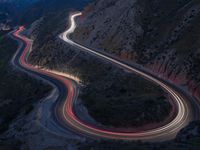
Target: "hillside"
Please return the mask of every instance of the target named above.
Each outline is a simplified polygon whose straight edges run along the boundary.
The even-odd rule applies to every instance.
[[[122,131],[134,131],[147,130],[158,126],[172,117],[171,113],[173,109],[171,104],[169,95],[157,86],[145,80],[130,72],[117,67],[111,64],[71,46],[61,41],[58,37],[68,26],[68,18],[71,12],[81,10],[91,0],[38,0],[33,3],[29,3],[31,1],[25,0],[27,3],[18,3],[21,9],[24,4],[22,11],[18,15],[16,24],[25,24],[27,30],[23,33],[33,40],[33,48],[28,59],[31,64],[50,69],[57,70],[76,77],[82,82],[78,85],[80,92],[77,101],[75,111],[79,118],[85,122],[101,128],[112,129]],[[172,81],[182,87],[187,87],[192,94],[199,98],[199,94],[200,70],[199,66],[200,62],[199,38],[200,32],[199,28],[200,22],[200,4],[199,0],[96,0],[84,9],[83,16],[77,19],[78,27],[72,36],[73,40],[86,46],[118,56],[123,60],[129,63],[136,63],[145,67],[156,74]],[[4,94],[0,95],[2,107],[0,118],[0,122],[6,126],[1,126],[0,131],[8,131],[0,136],[0,149],[31,149],[36,150],[45,149],[77,149],[84,150],[93,149],[98,150],[123,149],[127,150],[138,149],[144,150],[167,149],[199,149],[200,133],[200,125],[199,121],[192,123],[180,132],[174,140],[158,143],[137,142],[127,141],[97,140],[81,136],[70,130],[66,130],[67,135],[56,123],[47,120],[51,115],[47,108],[41,106],[45,105],[51,108],[51,103],[53,99],[39,103],[40,107],[34,107],[34,103],[33,98],[39,100],[42,96],[50,90],[50,87],[37,82],[17,72],[15,77],[11,71],[7,69],[7,63],[16,48],[16,44],[10,49],[6,48],[14,42],[7,39],[0,40],[0,51],[2,48],[2,59],[6,51],[10,52],[0,67],[2,67],[2,74],[8,71],[8,75],[3,78],[1,82],[4,86],[4,81],[9,79],[9,85],[0,87]],[[8,99],[11,104],[15,102],[20,103],[14,108],[3,101]],[[15,116],[9,120],[4,119],[2,115],[9,116]],[[15,6],[10,5],[5,7],[6,11]],[[24,110],[24,114],[15,120],[14,119]],[[9,129],[8,126],[12,120],[14,120]],[[13,4],[18,1],[8,0]],[[17,16],[8,14],[9,18]],[[1,18],[5,18],[6,13]],[[8,90],[12,88],[12,93]],[[8,109],[13,111],[7,112]],[[24,80],[20,78],[24,76]],[[49,128],[54,130],[49,131]],[[48,114],[41,114],[44,112]]]
[[[11,67],[10,61],[15,52],[17,48],[17,42],[16,44],[14,40],[9,39],[9,37],[5,35],[9,32],[0,32],[0,76],[1,74],[0,83],[0,135],[7,131],[9,127],[13,120],[20,116],[18,115],[24,116],[28,114],[29,112],[33,110],[34,104],[40,100],[42,98],[47,95],[52,88],[48,85],[40,81],[35,80],[32,78],[23,73],[18,72],[12,65]],[[8,111],[8,110],[12,110],[13,111]]]
[[[138,63],[144,66],[155,73],[160,74],[163,78],[168,79],[179,85],[186,86],[191,93],[197,98],[200,99],[200,89],[199,85],[200,79],[200,67],[199,69],[200,52],[199,48],[200,44],[200,32],[199,28],[200,18],[200,2],[197,0],[134,0],[131,1],[127,0],[99,0],[86,8],[84,12],[84,17],[79,21],[78,28],[73,36],[73,39],[78,42],[93,48],[106,51],[121,57],[123,59]]]
[[[118,127],[136,127],[151,123],[155,123],[157,124],[169,117],[171,105],[166,99],[166,95],[159,87],[132,74],[126,72],[115,67],[87,54],[84,55],[75,48],[69,47],[58,39],[58,35],[65,30],[68,17],[68,9],[60,9],[58,10],[51,10],[52,13],[46,13],[37,25],[32,26],[30,36],[34,41],[33,50],[28,60],[34,65],[40,66],[63,71],[67,73],[78,74],[86,87],[81,88],[80,100],[82,98],[82,102],[87,109],[89,114],[98,122],[104,125]],[[125,109],[128,109],[124,113],[120,113]],[[117,121],[122,119],[122,122]]]

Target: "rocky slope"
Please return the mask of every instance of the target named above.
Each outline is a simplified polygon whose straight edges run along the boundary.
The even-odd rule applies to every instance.
[[[87,108],[90,115],[98,122],[108,126],[121,127],[136,127],[143,126],[146,124],[162,122],[164,120],[169,116],[171,108],[170,103],[166,100],[165,93],[160,88],[149,82],[131,73],[127,73],[117,67],[115,67],[110,64],[100,60],[93,56],[84,53],[73,47],[69,47],[67,44],[62,42],[56,35],[58,34],[57,30],[65,30],[63,27],[67,20],[61,20],[66,16],[59,14],[54,22],[54,19],[48,20],[46,17],[30,30],[33,39],[35,39],[35,43],[31,54],[29,60],[32,64],[56,70],[59,70],[69,74],[76,75],[80,78],[82,83],[84,86],[80,88],[81,92],[79,97],[81,101]],[[52,33],[53,29],[57,29]],[[44,28],[45,26],[51,28]],[[121,119],[121,122],[117,121]],[[56,22],[56,24],[52,23]]]
[[[197,84],[193,84],[198,80],[199,70],[198,37],[199,33],[198,24],[199,24],[198,7],[199,2],[194,0],[159,0],[99,0],[86,8],[84,12],[84,16],[79,22],[79,27],[73,38],[83,44],[113,53],[124,59],[142,64],[156,73],[162,74],[163,76],[174,80],[171,74],[175,71],[177,83],[190,85],[192,91],[197,94]],[[112,109],[113,116],[116,117],[115,113],[120,109],[124,110],[135,105],[136,97],[135,98],[134,79],[129,86],[123,82],[119,84],[115,84],[119,77],[123,76],[124,81],[132,81],[129,77],[133,74],[126,73],[113,67],[103,63],[95,58],[84,54],[63,44],[57,37],[58,34],[65,30],[69,9],[73,6],[68,4],[66,0],[49,0],[46,6],[47,1],[43,0],[30,7],[26,11],[27,16],[31,19],[27,21],[26,17],[22,17],[22,22],[29,24],[34,20],[39,19],[32,24],[30,29],[27,33],[34,41],[33,51],[29,60],[33,64],[56,69],[60,69],[68,73],[75,74],[83,79],[86,86],[80,88],[83,92],[81,94],[82,98],[86,97],[94,88],[98,90],[97,96],[91,95],[98,99],[98,104],[93,97],[91,110],[100,105],[101,107],[96,114],[103,113],[106,123],[111,118],[105,118],[106,113]],[[11,133],[10,139],[0,141],[0,149],[92,149],[110,149],[180,149],[199,149],[199,122],[193,123],[188,127],[180,132],[175,140],[169,142],[159,143],[124,142],[122,141],[97,141],[85,140],[82,142],[79,140],[73,140],[70,136],[67,138],[55,136],[42,128],[38,123],[36,109],[26,118],[21,118],[18,124],[16,120],[17,127],[13,126]],[[104,104],[108,98],[101,98],[106,89],[106,96],[110,98],[110,91],[113,87],[125,95],[126,99],[121,99],[119,95],[115,95],[114,100],[125,102],[129,107],[117,105],[121,107],[113,107],[111,102],[111,107],[104,111]],[[158,110],[166,116],[169,110],[161,109],[160,104],[152,106],[152,100],[150,103],[146,103],[148,108],[146,111],[150,116],[155,116],[153,113]],[[72,8],[80,8],[80,0],[72,0],[76,5]],[[127,117],[125,114],[119,114],[120,119]],[[160,120],[160,115],[149,120]],[[141,96],[146,99],[150,98],[150,94]],[[105,86],[100,82],[105,80],[106,82]],[[95,82],[97,75],[98,75],[99,82]],[[187,69],[178,70],[183,66]],[[186,73],[180,78],[181,72]],[[132,104],[129,103],[130,97],[133,102]],[[88,98],[84,98],[86,105]],[[120,84],[124,85],[122,89]],[[75,7],[78,3],[79,7]],[[159,99],[161,95],[157,95]],[[164,104],[168,104],[166,100]],[[114,118],[115,121],[119,118]],[[92,70],[99,70],[95,72]],[[108,115],[107,117],[113,117]],[[140,117],[141,115],[135,116]]]
[[[74,35],[73,39],[80,43],[100,50],[104,50],[119,56],[124,59],[132,61],[143,65],[155,73],[160,75],[170,80],[179,85],[186,86],[193,95],[200,100],[200,89],[199,85],[200,77],[199,65],[200,61],[200,52],[199,48],[200,44],[200,32],[199,28],[200,20],[200,2],[196,0],[131,0],[133,1],[126,0],[99,0],[86,8],[82,17],[79,21],[79,26]]]
[[[35,80],[25,74],[18,71],[15,67],[11,65],[10,61],[14,54],[17,48],[17,43],[13,40],[12,40],[7,36],[6,35],[10,31],[3,31],[5,32],[0,31],[0,76],[1,74],[0,83],[0,138],[1,139],[3,133],[7,131],[12,123],[19,115],[23,116],[27,115],[30,111],[32,111],[34,106],[36,102],[42,98],[42,97],[47,95],[51,89],[52,88],[48,85],[43,83],[43,82]]]
[[[85,44],[102,50],[106,50],[120,55],[123,55],[125,52],[128,53],[130,58],[134,56],[133,46],[139,36],[140,38],[144,31],[140,25],[140,21],[137,18],[137,13],[140,9],[137,4],[137,0],[133,0],[131,1],[127,0],[123,1],[121,0],[115,1],[108,0],[110,1],[104,1],[100,0],[95,2],[94,4],[87,7],[84,13],[84,19],[80,22],[79,27],[74,35],[75,39]]]

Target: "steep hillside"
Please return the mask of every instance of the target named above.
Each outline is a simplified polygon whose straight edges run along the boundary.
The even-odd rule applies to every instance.
[[[141,10],[138,4],[137,0],[131,0],[133,1],[125,0],[126,1],[118,0],[119,1],[112,0],[106,1],[101,0],[94,3],[94,4],[87,7],[84,13],[85,18],[80,22],[79,27],[74,35],[74,39],[87,45],[93,47],[97,48],[101,50],[106,50],[113,53],[121,55],[125,51],[133,56],[133,48],[134,44],[139,36],[142,36],[143,30],[140,24],[140,20],[136,18],[138,16],[137,12]]]
[[[33,51],[30,55],[29,60],[32,64],[40,66],[63,71],[67,73],[78,74],[86,87],[80,90],[83,94],[80,97],[85,105],[88,109],[90,115],[98,121],[105,125],[112,126],[121,127],[130,126],[128,127],[145,125],[147,123],[158,123],[165,119],[170,115],[171,105],[166,99],[164,92],[158,87],[149,82],[139,78],[131,73],[131,75],[121,70],[119,71],[117,67],[109,67],[110,65],[100,61],[94,57],[83,55],[76,49],[67,46],[58,39],[58,35],[65,30],[67,25],[68,11],[70,9],[62,9],[57,10],[51,10],[52,13],[45,14],[37,23],[33,25],[30,31],[31,33],[31,38],[34,39]],[[121,113],[125,108],[127,108],[127,112]],[[124,120],[121,122],[117,121],[119,120]],[[118,106],[122,103],[121,107]],[[96,80],[97,77],[100,80]],[[154,103],[154,106],[150,105]],[[142,86],[135,86],[140,85]]]
[[[196,0],[131,0],[133,1],[126,0],[100,0],[85,8],[84,15],[79,21],[79,26],[74,35],[73,34],[73,39],[80,43],[100,50],[104,50],[119,56],[124,59],[132,61],[143,65],[157,74],[159,74],[177,84],[183,85],[187,85],[189,91],[198,98],[200,99],[200,89],[199,85],[200,79],[200,67],[199,69],[200,52],[199,48],[200,44],[200,32],[199,28],[200,22],[200,2]]]
[[[51,89],[51,87],[43,82],[39,81],[27,76],[26,74],[18,72],[12,65],[11,67],[10,61],[14,54],[17,48],[17,43],[13,40],[9,39],[9,37],[5,35],[9,32],[0,32],[0,76],[1,74],[0,83],[0,134],[0,138],[2,137],[2,133],[3,133],[8,130],[9,127],[13,120],[20,116],[19,115],[23,116],[27,115],[30,111],[32,111],[35,103],[42,98],[48,94]],[[8,110],[12,110],[13,111],[8,111]]]
[[[78,10],[88,2],[81,0],[40,0],[27,8],[24,15],[20,17],[23,24],[30,25],[30,29],[26,32],[27,36],[34,40],[33,49],[29,58],[29,62],[36,65],[61,71],[77,77],[81,79],[80,94],[78,100],[78,109],[76,112],[81,110],[81,117],[87,121],[89,115],[94,118],[93,123],[97,122],[104,126],[110,127],[133,127],[136,129],[150,123],[160,123],[168,117],[172,109],[168,100],[167,102],[168,95],[159,89],[160,88],[130,73],[104,62],[97,58],[81,52],[73,47],[69,47],[58,38],[58,34],[62,32],[66,29],[68,20],[67,19],[72,8]],[[194,87],[193,82],[199,75],[199,56],[195,53],[189,56],[188,49],[192,52],[197,51],[198,44],[197,44],[199,32],[198,0],[157,0],[97,0],[85,9],[82,19],[78,19],[79,27],[73,37],[77,41],[85,45],[112,53],[124,59],[139,63],[147,67],[156,73],[158,71],[168,78],[173,79],[167,71],[178,71],[177,67],[186,66],[187,70],[184,69],[187,78],[181,78],[183,82],[176,82],[181,84],[186,83]],[[79,139],[73,140],[71,133],[67,134],[68,138],[52,135],[42,128],[31,124],[23,126],[26,122],[32,121],[22,119],[21,123],[17,124],[18,133],[9,139],[0,141],[0,150],[14,145],[16,150],[17,145],[23,149],[81,149],[149,149],[188,149],[199,148],[199,123],[193,123],[187,128],[182,131],[175,140],[169,142],[159,143],[147,143],[135,142],[90,140],[84,139],[82,143]],[[191,45],[197,46],[191,49]],[[34,111],[33,116],[38,115]],[[187,44],[194,41],[194,44]],[[180,79],[179,72],[177,77]],[[190,35],[189,29],[192,30]]]

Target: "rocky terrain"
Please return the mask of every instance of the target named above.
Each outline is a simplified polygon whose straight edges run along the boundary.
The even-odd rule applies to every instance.
[[[199,65],[200,55],[199,47],[200,35],[199,25],[200,21],[200,2],[197,0],[163,0],[165,1],[157,0],[131,0],[133,1],[125,0],[99,0],[90,5],[85,9],[83,17],[79,21],[79,26],[74,35],[73,39],[82,44],[101,50],[103,50],[121,57],[123,59],[138,63],[144,66],[153,72],[162,75],[163,78],[168,79],[179,85],[181,85],[188,88],[188,91],[198,99],[200,99],[200,89],[199,85],[200,77]]]
[[[80,97],[87,108],[90,115],[97,121],[105,125],[117,127],[135,127],[142,126],[149,123],[157,123],[162,121],[170,114],[171,106],[166,99],[167,95],[158,87],[149,82],[142,79],[131,73],[126,72],[108,63],[106,63],[93,56],[84,53],[72,47],[69,47],[54,35],[46,33],[42,35],[48,38],[46,43],[39,39],[41,33],[36,31],[37,25],[32,31],[33,38],[35,38],[36,43],[32,52],[28,60],[34,65],[61,71],[67,73],[78,76],[78,77],[83,85]],[[55,27],[58,29],[62,29],[63,21],[60,21],[61,26]],[[46,26],[48,21],[44,20]],[[42,27],[40,30],[45,31]],[[59,13],[58,16],[63,17]],[[43,20],[39,23],[43,24]],[[52,19],[49,23],[54,21]],[[121,122],[117,121],[121,119]]]
[[[96,58],[81,52],[73,47],[69,47],[58,38],[58,34],[65,30],[67,24],[68,13],[63,13],[66,9],[58,11],[56,14],[49,13],[32,25],[32,27],[29,31],[30,36],[34,41],[33,50],[29,58],[30,63],[39,66],[58,70],[78,76],[81,79],[84,86],[81,90],[82,95],[80,97],[85,105],[88,109],[90,115],[97,121],[105,125],[120,127],[125,127],[142,126],[148,123],[157,123],[165,120],[170,113],[171,105],[167,102],[165,93],[156,86],[134,75],[117,68]],[[122,110],[127,109],[127,112]],[[123,120],[120,122],[117,120]]]
[[[9,32],[7,31],[0,31],[0,76],[1,74],[0,83],[0,135],[7,131],[8,130],[11,123],[20,115],[26,115],[31,111],[33,110],[35,103],[39,101],[43,96],[47,95],[51,88],[51,87],[45,84],[44,84],[40,81],[34,80],[26,75],[17,71],[11,64],[10,61],[12,57],[17,49],[17,43],[16,43],[7,36],[5,35]]]
[[[83,15],[78,21],[79,26],[72,38],[76,41],[90,47],[108,52],[117,56],[131,63],[137,63],[144,66],[153,72],[176,83],[187,89],[198,98],[200,93],[199,88],[200,75],[199,68],[200,61],[199,40],[199,16],[200,4],[198,0],[97,0],[85,8]],[[23,13],[19,20],[29,28],[26,33],[27,36],[34,40],[33,50],[29,59],[32,64],[51,69],[62,71],[66,73],[74,75],[81,79],[81,92],[78,100],[81,106],[84,105],[89,114],[98,122],[107,127],[135,127],[150,123],[157,123],[163,121],[169,114],[171,107],[168,101],[166,101],[167,95],[156,86],[139,78],[128,72],[120,69],[68,46],[58,39],[58,35],[66,29],[67,25],[69,12],[75,9],[77,10],[83,7],[88,1],[83,1],[73,0],[69,2],[64,0],[48,0],[50,1],[43,0],[30,5]],[[83,150],[94,149],[96,150],[125,149],[129,150],[134,149],[167,149],[199,149],[200,134],[199,129],[199,122],[194,122],[180,132],[174,140],[161,143],[127,142],[122,141],[98,140],[91,140],[83,138],[79,139],[73,133],[69,132],[66,137],[53,134],[44,128],[39,124],[38,115],[40,116],[36,107],[32,107],[32,96],[31,104],[21,108],[26,112],[21,116],[17,113],[18,118],[14,120],[9,129],[2,126],[3,131],[7,130],[6,134],[0,137],[0,149],[31,149],[35,150],[60,149],[78,149]],[[22,113],[18,106],[23,106],[28,101],[21,87],[15,90],[22,96],[20,104],[13,108],[3,101],[5,98],[1,96],[2,112],[8,116],[13,116],[14,111],[7,114],[7,109],[12,109]],[[20,82],[28,82],[27,87],[32,89],[34,84],[39,85],[25,76],[25,81],[20,78]],[[41,98],[41,91],[35,89],[33,93],[38,93],[36,99]],[[9,71],[10,83],[16,82]],[[0,91],[5,90],[6,98],[10,94],[7,90],[2,87]],[[12,96],[17,97],[14,89]],[[0,123],[5,124],[2,120],[0,117]],[[121,123],[116,120],[123,120]],[[12,84],[6,88],[11,88]],[[17,101],[13,97],[12,100]],[[6,135],[7,139],[3,138]]]

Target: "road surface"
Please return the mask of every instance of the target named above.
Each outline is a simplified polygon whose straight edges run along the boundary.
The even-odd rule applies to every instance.
[[[137,67],[130,66],[123,62],[103,52],[102,52],[88,48],[78,43],[73,41],[70,39],[70,35],[73,33],[76,28],[75,18],[82,15],[83,14],[79,12],[70,16],[70,26],[68,30],[67,30],[59,36],[61,39],[72,46],[77,48],[83,51],[96,56],[105,60],[113,64],[130,71],[158,85],[171,95],[176,105],[177,109],[178,112],[176,116],[172,121],[165,125],[156,129],[155,129],[148,131],[137,133],[120,133],[103,130],[92,127],[85,124],[77,119],[76,116],[70,116],[67,109],[66,108],[65,115],[66,123],[70,122],[71,125],[75,127],[79,130],[86,133],[87,134],[89,134],[101,137],[115,139],[122,139],[147,140],[151,139],[156,140],[164,140],[174,138],[179,131],[184,127],[191,121],[199,117],[198,114],[199,110],[198,109],[197,103],[189,99],[187,94],[185,95],[179,90],[175,87],[168,83],[143,70],[141,70]]]
[[[59,92],[59,96],[53,106],[52,109],[54,116],[55,121],[63,128],[77,133],[83,135],[93,138],[119,139],[128,140],[138,140],[157,141],[161,141],[170,139],[175,137],[178,131],[187,125],[191,121],[199,117],[198,113],[198,109],[195,102],[191,102],[187,95],[186,95],[172,85],[162,80],[157,78],[149,73],[139,69],[140,68],[130,66],[122,62],[103,53],[90,49],[70,40],[69,35],[74,32],[76,27],[75,18],[81,15],[81,13],[77,13],[70,16],[71,25],[69,29],[59,36],[65,41],[65,42],[83,51],[101,58],[113,64],[130,71],[158,85],[163,88],[166,92],[170,94],[173,99],[175,107],[177,108],[177,114],[173,120],[165,125],[161,127],[155,129],[142,132],[127,133],[121,132],[115,132],[99,128],[98,128],[80,120],[74,112],[74,103],[76,102],[78,94],[78,90],[76,82],[60,74],[53,72],[50,70],[44,70],[34,66],[28,63],[27,58],[31,52],[32,41],[25,37],[19,34],[25,29],[21,26],[13,35],[18,41],[23,43],[22,50],[18,51],[13,59],[14,65],[26,72],[35,76],[38,76],[50,82],[58,88]]]

